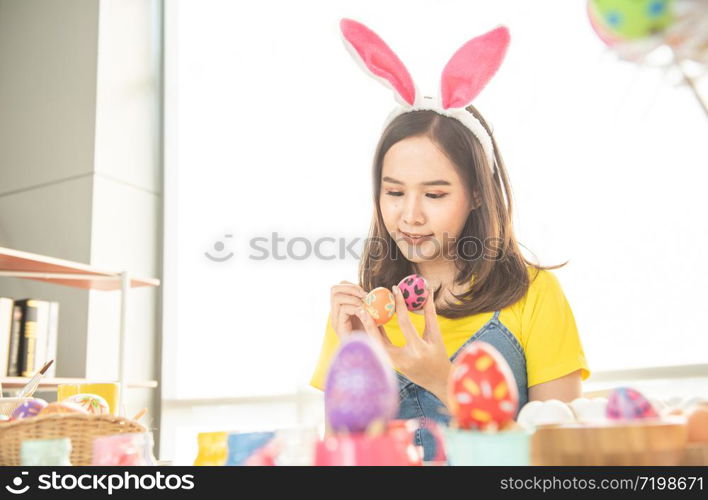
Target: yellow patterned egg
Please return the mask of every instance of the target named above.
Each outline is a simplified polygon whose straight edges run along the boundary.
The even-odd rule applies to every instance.
[[[74,403],[83,409],[88,413],[94,415],[102,415],[110,413],[110,409],[106,400],[99,395],[87,393],[82,393],[71,396],[63,401],[65,402]]]
[[[364,305],[366,310],[372,317],[377,325],[382,325],[388,322],[392,317],[395,311],[395,304],[394,297],[391,291],[384,287],[378,287],[369,292],[364,299]]]

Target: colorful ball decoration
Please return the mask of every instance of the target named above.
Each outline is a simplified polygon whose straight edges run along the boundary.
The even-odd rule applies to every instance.
[[[14,420],[37,416],[47,405],[47,402],[42,399],[36,398],[29,398],[21,403],[12,413],[10,417]]]
[[[412,274],[404,278],[399,282],[398,287],[401,291],[407,307],[411,311],[416,311],[423,308],[428,298],[429,294],[427,283],[423,277],[417,274]]]
[[[602,27],[602,31],[622,40],[638,40],[648,38],[662,32],[671,25],[674,20],[673,9],[673,0],[590,0],[588,10],[592,20]]]
[[[377,421],[384,425],[395,416],[398,409],[398,383],[387,354],[371,339],[366,334],[354,333],[344,340],[332,360],[325,384],[325,411],[329,427],[336,432],[363,432]]]
[[[612,390],[609,396],[606,410],[608,419],[619,420],[623,419],[628,420],[652,418],[658,418],[658,413],[648,400],[638,391],[634,389],[626,387],[622,387]]]
[[[372,317],[376,325],[380,326],[388,322],[392,317],[395,311],[395,302],[394,297],[391,291],[384,287],[378,287],[368,293],[364,299],[364,306],[366,310]]]
[[[480,341],[472,343],[461,352],[453,363],[448,384],[448,397],[451,411],[459,428],[495,431],[507,426],[514,418],[518,405],[518,391],[512,371],[505,359],[493,345]]]
[[[39,414],[43,416],[45,415],[58,414],[70,414],[72,413],[87,414],[86,410],[74,403],[66,401],[59,402],[54,402],[50,403],[41,410]]]
[[[590,23],[597,36],[608,46],[611,47],[617,44],[621,39],[609,31],[609,30],[601,20],[592,0],[587,2],[587,12]]]
[[[102,415],[110,413],[110,408],[106,400],[102,397],[98,395],[86,393],[82,393],[71,396],[64,400],[64,402],[74,403],[83,409],[88,413],[94,415]]]

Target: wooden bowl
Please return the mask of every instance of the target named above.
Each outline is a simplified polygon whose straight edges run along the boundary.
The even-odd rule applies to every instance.
[[[531,451],[532,465],[557,466],[673,466],[682,464],[688,435],[685,417],[676,416],[645,420],[606,422],[590,424],[574,424],[538,426],[532,438]]]
[[[686,446],[683,460],[680,465],[685,466],[708,466],[708,443],[693,442],[689,442]]]

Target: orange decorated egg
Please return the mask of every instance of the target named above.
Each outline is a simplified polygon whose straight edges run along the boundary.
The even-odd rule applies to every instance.
[[[87,412],[82,408],[78,405],[71,402],[64,401],[60,402],[54,402],[50,403],[40,411],[39,415],[60,414],[77,413],[86,414]]]
[[[395,302],[393,294],[390,290],[384,287],[378,287],[368,293],[364,300],[364,305],[366,310],[372,317],[377,325],[382,325],[388,322],[392,317],[395,311]]]
[[[518,392],[515,379],[509,365],[496,348],[485,342],[478,341],[472,343],[460,353],[453,363],[448,383],[448,397],[451,411],[460,429],[495,430],[505,428],[514,417],[518,406]]]

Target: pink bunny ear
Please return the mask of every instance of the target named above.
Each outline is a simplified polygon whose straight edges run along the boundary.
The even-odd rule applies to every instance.
[[[485,34],[472,39],[465,43],[451,58],[443,70],[441,78],[441,96],[443,109],[466,107],[481,91],[499,68],[504,57],[510,40],[509,30],[502,26]]]
[[[373,76],[385,85],[393,88],[398,99],[412,106],[415,100],[415,86],[411,77],[405,66],[398,57],[378,35],[362,24],[349,19],[341,19],[340,24],[341,31],[347,48],[354,58]]]

